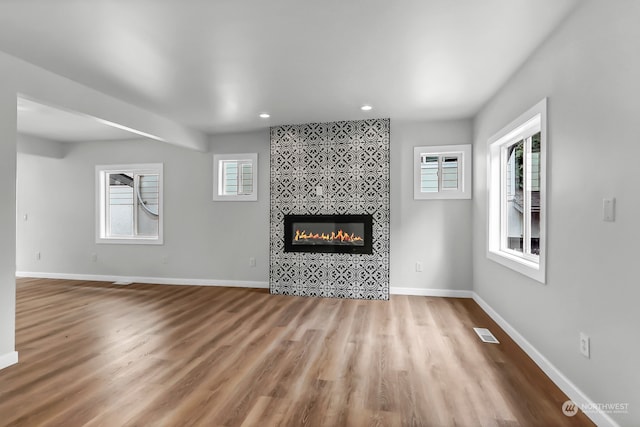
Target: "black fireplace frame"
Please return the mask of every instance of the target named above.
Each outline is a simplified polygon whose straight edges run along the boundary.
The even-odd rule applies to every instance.
[[[367,254],[373,254],[373,216],[369,214],[364,214],[358,215],[349,214],[345,215],[284,215],[284,252],[305,252],[328,253]],[[294,245],[292,242],[293,232],[293,223],[306,222],[331,223],[339,224],[360,223],[364,224],[364,246],[329,245],[312,245],[298,244]]]

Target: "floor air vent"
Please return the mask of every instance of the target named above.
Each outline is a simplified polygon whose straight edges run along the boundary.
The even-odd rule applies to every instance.
[[[125,281],[117,281],[113,282],[114,285],[118,285],[125,286],[133,284],[131,283],[133,282]]]
[[[499,342],[495,337],[488,329],[484,328],[473,328],[476,333],[484,343],[490,343],[499,344]]]

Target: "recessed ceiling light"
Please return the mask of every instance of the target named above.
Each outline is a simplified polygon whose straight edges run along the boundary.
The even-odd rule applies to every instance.
[[[270,117],[270,114],[266,113],[263,113],[259,114],[260,119],[261,118],[265,118],[265,119]]]
[[[370,105],[363,105],[361,108],[362,111],[368,111],[372,110],[372,106]]]

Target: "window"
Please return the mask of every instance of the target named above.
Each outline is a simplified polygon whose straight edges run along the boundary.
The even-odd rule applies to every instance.
[[[96,243],[163,244],[162,184],[163,164],[136,164],[134,165],[96,165],[96,216],[97,230]]]
[[[414,199],[471,199],[471,145],[453,145],[451,146],[423,146],[414,148]]]
[[[540,282],[545,283],[545,257],[544,248],[546,205],[545,178],[546,162],[546,98],[488,140],[489,155],[488,181],[489,191],[488,244],[487,256],[491,259],[522,273]]]
[[[213,200],[220,201],[257,201],[257,153],[250,153],[248,154],[234,154],[214,155],[214,187]]]

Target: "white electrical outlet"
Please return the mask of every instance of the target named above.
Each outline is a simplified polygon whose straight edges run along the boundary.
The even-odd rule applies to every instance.
[[[168,256],[164,256],[162,257],[161,258],[161,263],[164,264],[168,264],[169,260]]]
[[[417,261],[415,266],[416,272],[422,272],[423,270],[423,263],[419,261]]]
[[[95,253],[91,253],[90,258],[92,262],[97,262],[97,254]]]
[[[41,259],[41,254],[39,251],[35,253],[35,259],[38,261],[42,260]]]
[[[255,267],[256,265],[256,258],[254,257],[250,257],[249,260],[249,266],[251,267]]]
[[[589,358],[590,358],[590,337],[584,333],[582,331],[580,334],[580,343],[579,341],[580,348],[580,352],[584,357]]]

